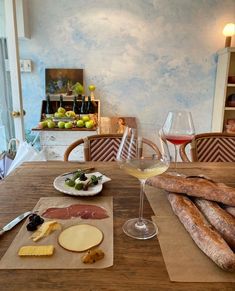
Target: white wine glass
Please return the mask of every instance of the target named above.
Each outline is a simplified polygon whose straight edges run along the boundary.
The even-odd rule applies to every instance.
[[[174,145],[174,172],[177,176],[177,167],[178,151],[178,147],[182,144],[184,143],[192,140],[195,134],[195,131],[192,117],[191,112],[187,111],[170,111],[168,113],[162,129],[163,138],[169,142],[170,143]]]
[[[154,237],[158,233],[158,229],[156,225],[151,221],[147,219],[143,218],[143,212],[144,190],[145,182],[147,178],[162,174],[164,172],[168,169],[170,160],[169,158],[168,149],[166,144],[161,141],[159,149],[159,154],[155,154],[150,156],[144,153],[143,148],[144,141],[145,139],[140,136],[137,136],[137,131],[133,128],[126,127],[120,145],[117,155],[117,161],[119,165],[121,170],[125,171],[126,173],[139,179],[140,183],[140,194],[139,213],[139,217],[131,219],[125,222],[123,226],[123,230],[125,234],[133,238],[138,239],[148,239]]]

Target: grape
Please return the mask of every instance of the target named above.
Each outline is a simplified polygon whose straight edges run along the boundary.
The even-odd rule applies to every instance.
[[[37,225],[35,223],[31,222],[29,222],[26,227],[27,227],[27,230],[30,231],[35,231],[37,229]]]
[[[32,222],[38,226],[39,225],[43,223],[44,221],[45,220],[38,215],[35,215],[32,220]]]
[[[33,219],[37,214],[34,214],[34,213],[29,216],[29,221],[32,221]]]

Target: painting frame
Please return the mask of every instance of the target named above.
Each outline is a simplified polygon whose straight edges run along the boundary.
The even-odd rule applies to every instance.
[[[68,96],[72,95],[72,86],[78,82],[82,85],[83,85],[83,69],[71,68],[46,68],[45,71],[45,89],[46,95],[59,96],[59,95]]]

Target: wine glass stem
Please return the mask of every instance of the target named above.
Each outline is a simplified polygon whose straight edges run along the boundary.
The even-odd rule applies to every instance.
[[[144,225],[143,220],[143,207],[144,197],[144,193],[145,179],[140,179],[140,197],[139,210],[139,214],[138,225],[140,226]]]
[[[177,165],[178,153],[178,149],[177,145],[174,145],[175,153],[175,157],[174,164],[175,172],[177,169]]]

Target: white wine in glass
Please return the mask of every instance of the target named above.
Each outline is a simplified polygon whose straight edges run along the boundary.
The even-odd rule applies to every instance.
[[[159,148],[159,152],[151,156],[145,155],[143,149],[144,139],[137,135],[136,129],[130,128],[127,127],[124,132],[117,156],[117,161],[120,167],[120,169],[125,171],[126,173],[139,179],[140,183],[140,194],[139,217],[131,219],[125,222],[123,229],[124,233],[133,238],[138,239],[147,239],[151,238],[157,234],[158,232],[157,226],[151,221],[147,219],[143,218],[143,211],[144,189],[145,182],[147,178],[162,174],[164,172],[168,169],[169,165],[169,157],[167,145],[161,142],[161,148]]]

